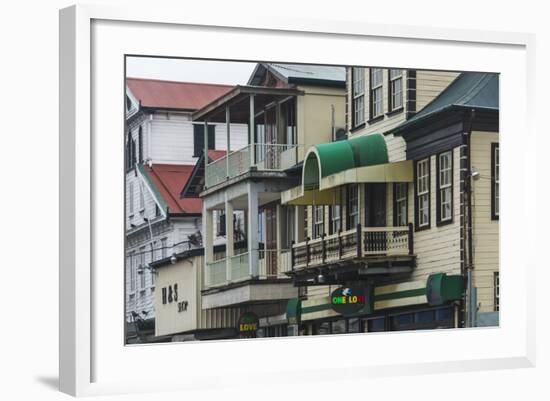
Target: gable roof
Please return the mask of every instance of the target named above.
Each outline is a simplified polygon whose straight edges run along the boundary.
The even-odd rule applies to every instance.
[[[494,111],[499,111],[499,75],[495,73],[464,72],[460,74],[449,86],[421,110],[408,120],[388,133],[396,133],[401,132],[405,129],[417,124],[444,111],[452,109],[480,109]]]
[[[197,110],[231,90],[234,86],[228,85],[198,83],[136,78],[127,78],[126,82],[129,89],[133,95],[140,103],[142,107],[151,108],[169,109],[190,110]]]
[[[141,165],[139,167],[151,188],[164,202],[171,214],[178,213],[202,213],[202,200],[198,198],[181,198],[180,193],[182,186],[186,184],[195,166],[191,165],[153,164],[152,167]]]
[[[300,64],[268,63],[259,63],[249,80],[248,85],[262,85],[263,76],[266,71],[270,71],[280,79],[288,84],[295,83],[324,85],[335,86],[345,86],[346,78],[346,71],[345,67],[316,65]]]

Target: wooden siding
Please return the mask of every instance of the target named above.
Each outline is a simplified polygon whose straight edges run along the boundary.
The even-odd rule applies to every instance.
[[[439,71],[417,70],[416,104],[417,112],[423,108],[444,90],[459,74],[458,72]]]
[[[448,224],[437,227],[436,155],[430,157],[431,174],[430,193],[430,228],[414,232],[414,251],[417,256],[417,266],[412,275],[411,280],[426,280],[430,274],[441,272],[452,274],[461,274],[460,217],[460,147],[454,147],[453,152],[453,222]],[[409,185],[408,200],[408,221],[414,223],[414,185]]]
[[[472,132],[471,141],[471,162],[472,168],[480,172],[480,179],[472,181],[473,194],[472,199],[474,265],[473,276],[474,285],[477,289],[477,300],[480,307],[479,312],[490,312],[494,310],[494,273],[499,271],[499,220],[491,220],[491,144],[500,142],[498,133],[488,132]]]
[[[154,163],[167,164],[195,164],[198,158],[193,156],[194,146],[193,123],[189,121],[169,120],[161,120],[155,119],[151,122],[152,128],[152,152],[151,157]],[[248,141],[248,129],[246,125],[242,124],[232,124],[230,132],[230,140],[231,150],[237,150],[247,145]],[[216,138],[215,149],[222,150],[226,150],[226,128],[225,124],[216,124],[215,137]]]

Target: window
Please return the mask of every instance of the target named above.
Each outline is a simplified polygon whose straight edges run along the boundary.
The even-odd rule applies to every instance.
[[[429,227],[430,223],[430,159],[428,158],[417,162],[416,169],[416,220],[417,228]]]
[[[499,311],[499,301],[500,297],[499,282],[499,272],[495,272],[494,275],[494,311]]]
[[[438,167],[438,174],[437,178],[438,188],[437,199],[438,209],[437,213],[438,223],[452,222],[452,208],[453,204],[452,199],[453,194],[452,187],[452,172],[453,168],[452,151],[448,151],[438,155],[437,161]]]
[[[290,249],[293,240],[295,241],[294,235],[295,219],[295,207],[293,206],[283,207],[284,219],[285,226],[283,233],[284,233],[284,237],[282,242],[283,248]]]
[[[204,149],[204,123],[198,124],[193,124],[194,151],[193,157],[199,157],[203,153]],[[208,125],[208,149],[215,149],[215,125]]]
[[[359,222],[358,187],[357,185],[351,185],[347,187],[347,228],[348,230],[356,227]]]
[[[225,236],[226,234],[226,223],[225,210],[219,210],[221,211],[217,211],[217,235],[220,236]]]
[[[141,290],[145,290],[146,285],[146,281],[145,258],[145,247],[141,247],[139,251],[139,261],[140,281],[140,288]]]
[[[403,226],[407,225],[407,195],[408,187],[407,183],[395,183],[394,186],[394,226]]]
[[[281,110],[284,123],[285,131],[285,136],[286,144],[297,144],[296,131],[296,104],[294,98],[284,102],[281,106]]]
[[[353,81],[352,90],[352,114],[353,118],[352,125],[353,127],[357,127],[365,122],[365,104],[364,97],[365,93],[364,76],[364,68],[356,67],[352,67],[352,83]]]
[[[150,245],[151,252],[150,254],[150,258],[151,262],[154,261],[154,247],[156,242],[152,242]],[[155,276],[154,271],[151,271],[151,287],[154,287],[155,285]]]
[[[156,203],[155,205],[155,217],[159,217],[161,214],[159,206]]]
[[[499,217],[499,206],[500,196],[499,192],[500,176],[499,143],[493,143],[491,147],[492,151],[491,158],[491,180],[492,184],[491,191],[492,198],[491,203],[492,216],[491,216],[493,220],[497,220]]]
[[[129,213],[130,217],[132,217],[134,213],[134,183],[133,181],[129,183],[129,191],[128,195],[129,203]]]
[[[130,111],[132,107],[132,103],[130,98],[127,94],[126,97],[126,109],[128,113]]]
[[[324,206],[314,206],[313,209],[313,219],[314,217],[313,226],[313,238],[317,238],[323,236],[324,232]]]
[[[305,239],[309,237],[308,230],[308,212],[309,208],[310,207],[306,206],[304,208],[304,223],[303,227],[304,229],[303,234],[303,238]]]
[[[161,238],[161,257],[162,259],[166,258],[168,254],[167,243],[167,238],[163,238],[162,240]]]
[[[131,293],[135,292],[136,288],[136,267],[135,265],[137,261],[136,256],[134,251],[132,251],[129,256],[129,260],[130,280],[130,291]]]
[[[331,234],[338,233],[341,229],[341,206],[339,205],[332,205],[329,209],[329,233]]]
[[[389,72],[389,112],[402,108],[403,104],[403,87],[402,70],[396,69],[390,69]]]
[[[135,143],[132,138],[132,134],[129,130],[127,134],[126,153],[126,170],[129,171],[133,169],[135,162]]]
[[[382,87],[383,83],[382,74],[382,69],[378,68],[371,68],[370,71],[370,118],[373,119],[378,117],[382,115],[383,111],[383,99]]]
[[[144,159],[143,154],[143,131],[142,126],[140,126],[138,132],[138,156],[137,154],[138,162],[141,163],[142,163]]]
[[[144,190],[143,189],[142,185],[140,185],[139,198],[139,208],[140,212],[143,212],[145,208]]]

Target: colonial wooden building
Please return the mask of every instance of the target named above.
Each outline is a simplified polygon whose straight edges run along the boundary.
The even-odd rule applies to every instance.
[[[229,151],[217,158],[202,158],[181,193],[203,198],[203,250],[176,252],[174,259],[154,263],[167,294],[156,294],[157,311],[162,309],[162,319],[176,319],[159,323],[157,335],[177,335],[176,340],[194,339],[326,334],[498,325],[499,275],[499,227],[498,74],[274,64],[258,64],[247,86],[238,86],[193,113],[194,123],[223,125]],[[189,295],[193,313],[185,314],[176,302],[167,298],[175,283]],[[233,144],[233,125],[246,124],[249,141],[243,146]],[[241,235],[230,229],[216,240],[219,226],[234,227],[237,212],[244,222]]]
[[[231,90],[230,86],[128,78],[126,89],[126,131],[125,135],[126,153],[125,179],[126,191],[126,313],[128,341],[139,341],[154,333],[154,307],[155,275],[150,265],[153,261],[168,258],[173,254],[191,248],[201,246],[202,212],[202,201],[196,198],[181,196],[181,190],[191,175],[196,161],[201,157],[204,150],[204,131],[209,139],[208,155],[212,160],[225,154],[226,149],[224,128],[213,124],[205,128],[203,124],[193,124],[191,117],[192,113],[215,98]],[[235,142],[246,141],[246,127],[237,125],[233,127]]]
[[[463,73],[463,74],[369,68],[348,68],[348,140],[316,145],[309,149],[304,162],[301,185],[282,194],[283,204],[305,206],[308,216],[301,241],[293,245],[291,274],[294,282],[308,289],[289,311],[307,334],[418,329],[498,324],[498,258],[498,189],[499,181],[498,134],[498,74]],[[347,316],[337,313],[333,307],[334,289],[349,287],[365,296],[366,307]]]

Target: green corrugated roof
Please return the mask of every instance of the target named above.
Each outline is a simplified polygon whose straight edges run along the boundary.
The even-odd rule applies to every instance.
[[[427,118],[452,107],[463,108],[499,110],[499,75],[494,73],[465,72],[461,74],[442,92],[409,120],[389,132],[398,132]]]

